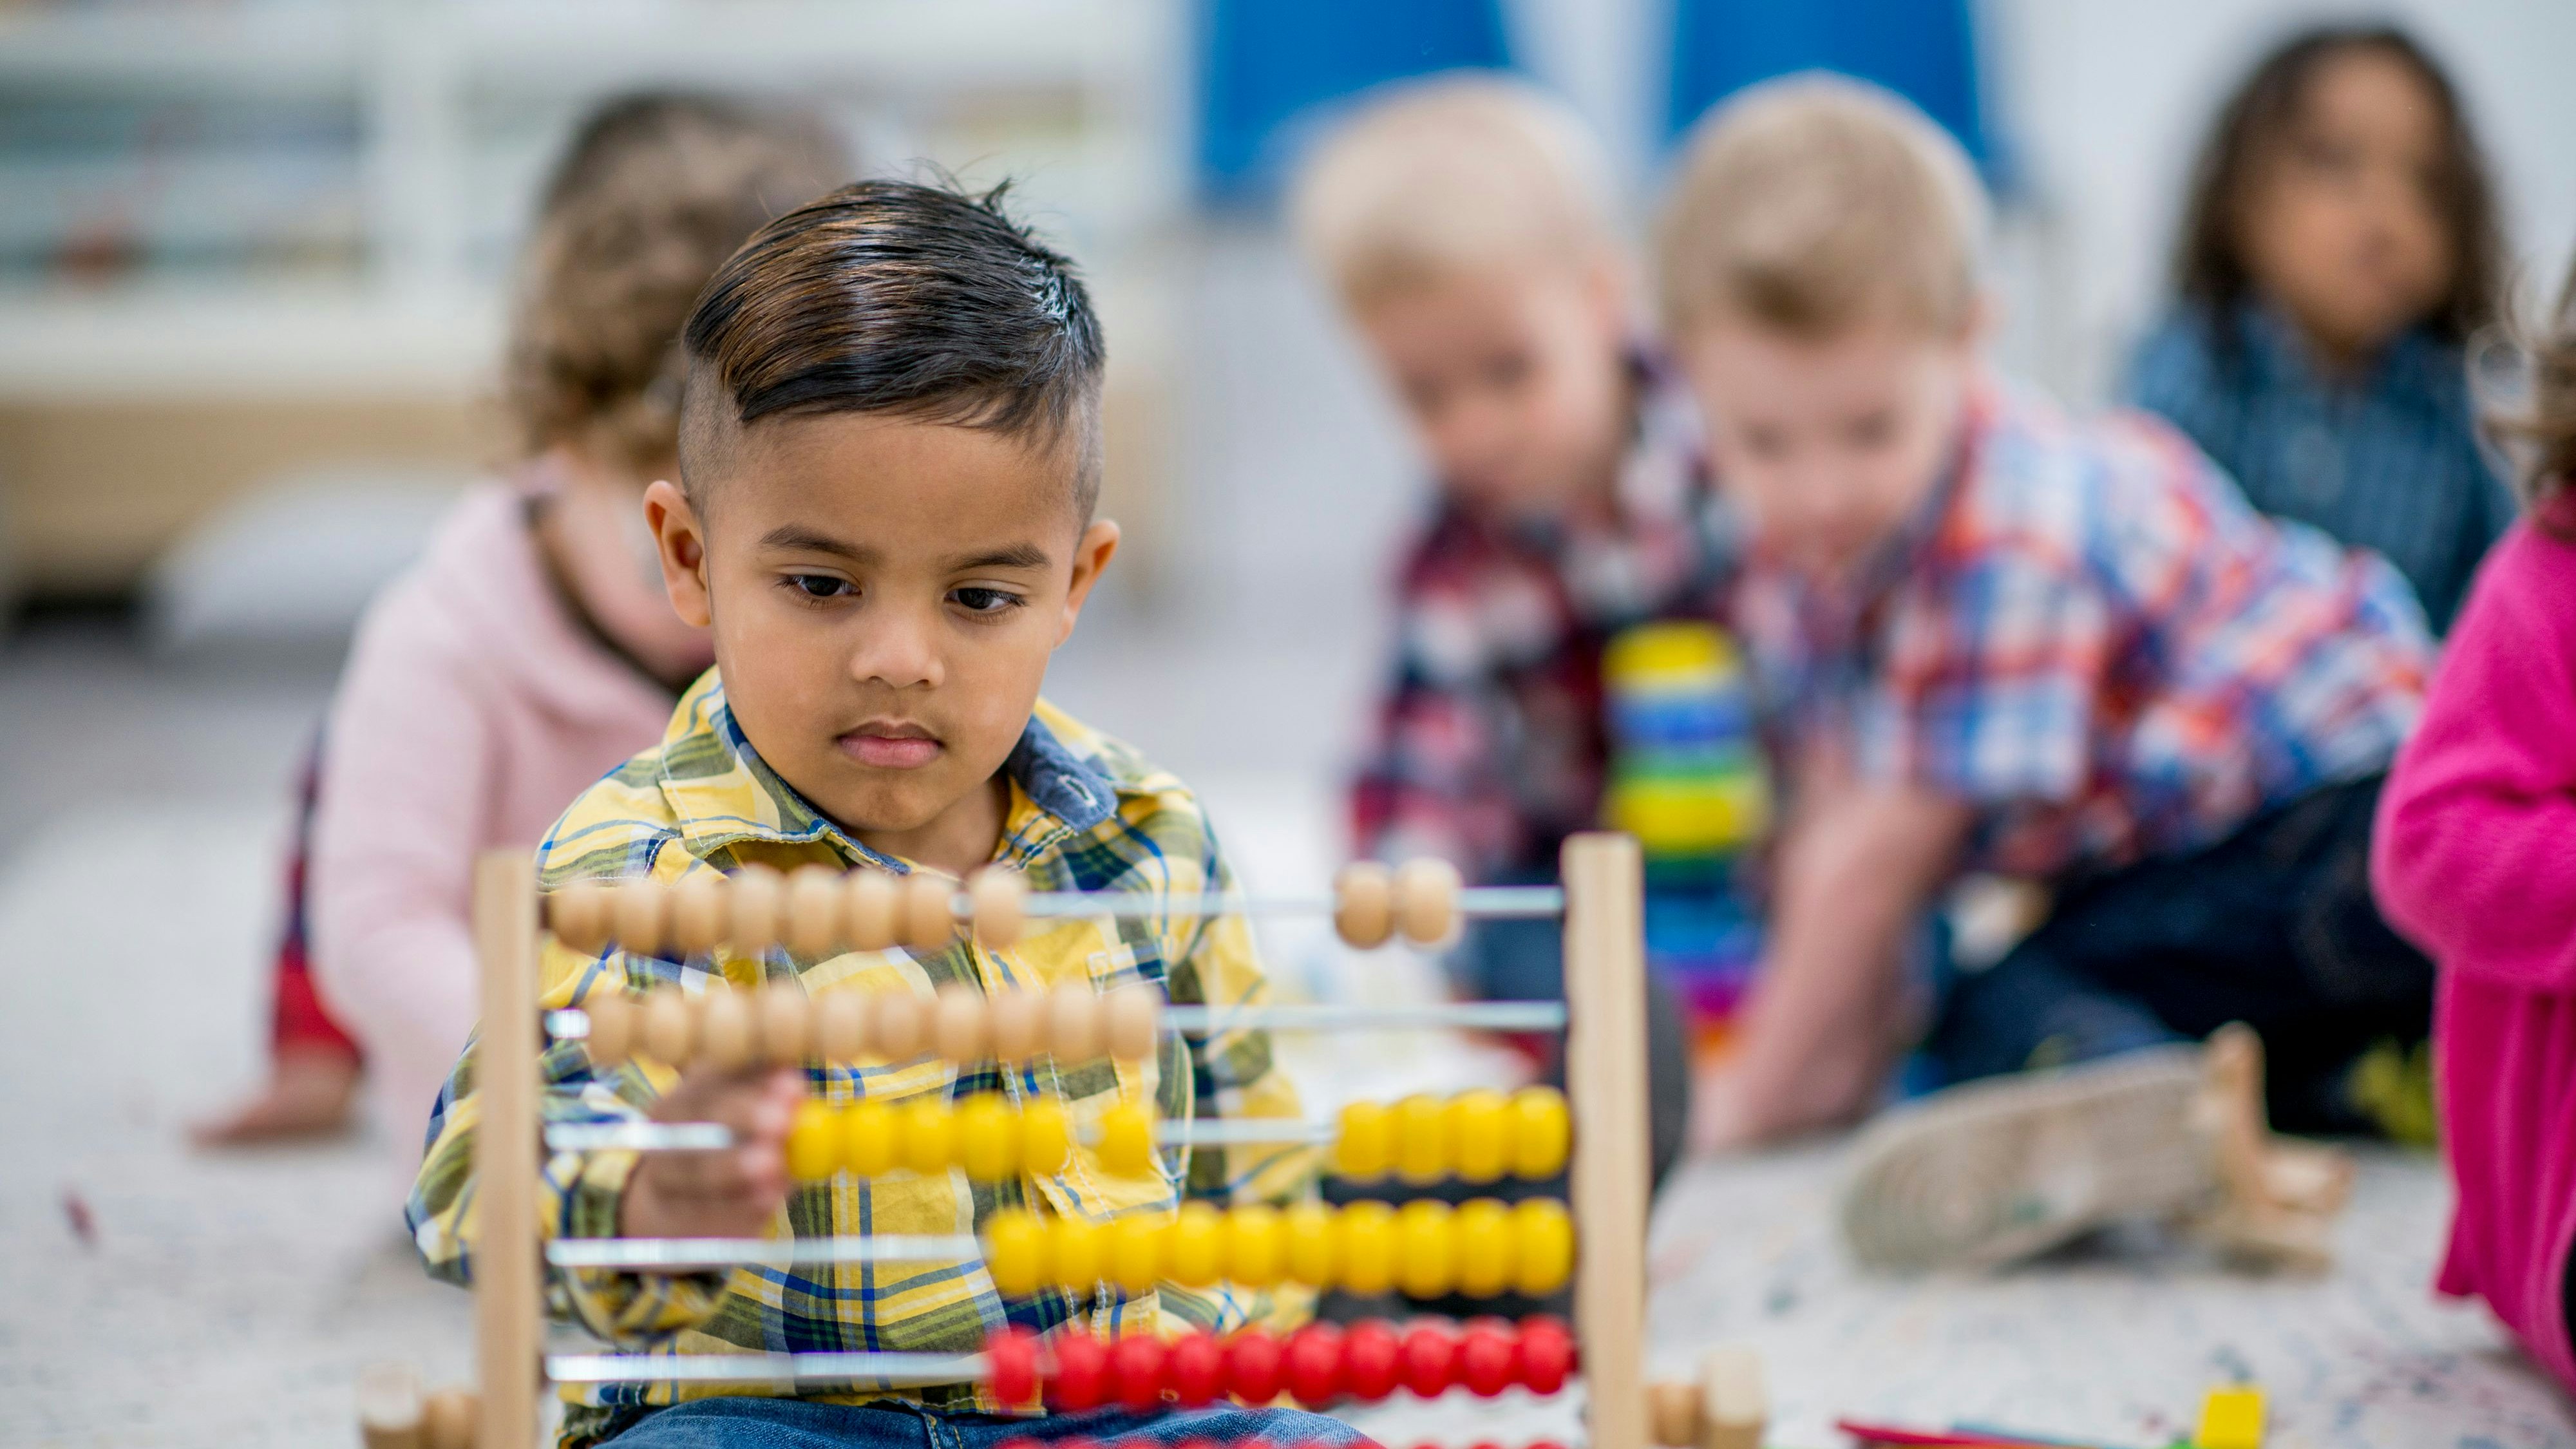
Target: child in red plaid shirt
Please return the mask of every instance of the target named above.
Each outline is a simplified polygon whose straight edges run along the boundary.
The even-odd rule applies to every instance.
[[[1726,516],[1708,486],[1693,407],[1637,343],[1631,277],[1600,186],[1607,167],[1564,107],[1520,83],[1479,77],[1407,85],[1379,98],[1328,142],[1302,176],[1296,208],[1301,239],[1383,374],[1430,465],[1438,491],[1400,563],[1394,600],[1394,658],[1351,803],[1357,851],[1380,859],[1443,855],[1476,884],[1552,880],[1563,837],[1599,824],[1608,759],[1601,666],[1605,642],[1622,627],[1661,617],[1706,617],[1730,553]],[[1464,939],[1448,964],[1462,989],[1476,996],[1545,1000],[1563,992],[1557,942],[1546,923],[1488,923]],[[1679,1008],[1660,991],[1653,1011],[1657,1175],[1678,1155],[1687,1090]]]

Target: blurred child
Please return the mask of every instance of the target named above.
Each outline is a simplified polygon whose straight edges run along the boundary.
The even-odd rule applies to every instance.
[[[755,867],[1021,873],[1035,889],[1198,894],[1234,886],[1200,805],[1183,783],[1038,699],[1046,667],[1117,547],[1117,526],[1097,518],[1102,338],[1079,276],[986,199],[900,182],[847,186],[769,225],[719,270],[689,318],[680,486],[657,480],[645,495],[667,591],[682,617],[713,632],[718,666],[683,696],[661,742],[579,795],[538,851],[542,881],[698,878]],[[904,1102],[992,1092],[1066,1099],[1077,1120],[1149,1092],[1166,1117],[1295,1116],[1298,1103],[1260,1031],[1166,1036],[1158,1061],[949,1062],[935,1057],[775,1068],[595,1066],[578,1050],[544,1054],[546,1119],[719,1121],[738,1141],[719,1153],[572,1152],[551,1158],[542,1211],[550,1236],[708,1238],[970,1233],[1006,1214],[1166,1219],[1184,1194],[1223,1202],[1278,1196],[1306,1182],[1306,1148],[1178,1149],[1143,1177],[1108,1171],[1087,1145],[1054,1171],[972,1185],[951,1172],[788,1185],[781,1148],[800,1100]],[[723,1272],[583,1270],[556,1273],[557,1302],[593,1334],[672,1357],[822,1346],[971,1353],[1004,1324],[1083,1337],[1239,1324],[1274,1310],[1267,1290],[1052,1288],[1004,1296],[982,1258],[927,1263],[815,1262]],[[750,1443],[866,1448],[1046,1441],[1354,1443],[1334,1421],[1286,1410],[1125,1408],[1053,1415],[969,1381],[887,1391],[864,1379],[749,1395],[714,1384],[569,1386],[564,1442],[655,1449]],[[935,950],[719,953],[689,962],[612,950],[593,958],[550,940],[543,966],[549,1004],[718,976],[740,989],[774,982],[815,997],[1157,984],[1178,1002],[1233,1006],[1267,994],[1245,920],[1189,912],[1118,922],[1063,917],[1007,948],[960,940]],[[472,1276],[475,1104],[470,1059],[441,1096],[409,1216],[432,1271],[462,1281]]]
[[[473,1024],[475,979],[466,890],[473,858],[484,848],[535,841],[574,794],[660,735],[678,691],[713,659],[704,631],[680,621],[665,598],[639,503],[645,483],[674,471],[677,331],[705,278],[756,226],[840,180],[844,159],[815,122],[701,97],[644,95],[611,103],[584,123],[546,189],[521,270],[503,384],[526,460],[455,507],[419,562],[384,590],[361,625],[334,703],[292,869],[287,938],[279,954],[274,1074],[261,1094],[206,1130],[215,1141],[240,1141],[340,1125],[358,1078],[360,1045],[398,1140],[416,1141],[440,1081]]]
[[[2576,1277],[2576,946],[2576,276],[2572,276],[2535,363],[2535,405],[2506,429],[2531,445],[2529,515],[2509,531],[2479,575],[2433,684],[2422,728],[2402,752],[2383,801],[2371,873],[2385,911],[2437,959],[2440,977],[2435,1053],[2443,1136],[2458,1195],[2440,1291],[2482,1297],[2560,1383],[2576,1389]]]
[[[2439,66],[2400,29],[2318,28],[2292,39],[2259,64],[2221,111],[2198,164],[2175,267],[2181,304],[2139,349],[2127,387],[2132,402],[2170,418],[2232,475],[2258,509],[2313,524],[2347,544],[2380,551],[2410,579],[2436,631],[2449,627],[2480,556],[2512,517],[2511,498],[2478,445],[2469,405],[2463,344],[2492,318],[2503,264],[2490,180],[2458,96]]]
[[[2277,1115],[2304,1125],[2355,1125],[2341,1077],[2373,1041],[2424,1036],[2430,967],[2371,910],[2361,864],[2381,772],[2416,717],[2432,651],[2412,596],[2384,561],[2259,515],[2187,439],[2139,415],[2078,422],[1993,377],[1980,362],[1982,194],[1957,145],[1903,100],[1851,81],[1804,77],[1748,89],[1699,126],[1660,221],[1661,296],[1672,344],[1707,417],[1716,477],[1747,509],[1751,543],[1736,607],[1792,794],[1776,865],[1770,956],[1749,1005],[1742,1053],[1695,1103],[1695,1129],[1706,1144],[1753,1141],[1848,1118],[1872,1104],[1909,1022],[1899,957],[1927,909],[1964,869],[2047,882],[2055,912],[2007,955],[1950,992],[1930,1048],[1959,1079],[2191,1039],[2242,1018],[2274,1042],[2270,1092]],[[1987,1148],[1951,1223],[1981,1233],[2029,1212],[2059,1224],[2107,1206],[2058,1187],[2123,1183],[2122,1094],[2103,1103],[2054,1078],[2032,1110],[2080,1099],[2109,1115],[2044,1134],[2008,1100],[1961,1127]]]
[[[1688,400],[1639,344],[1632,281],[1604,191],[1607,166],[1566,108],[1521,83],[1477,76],[1399,86],[1369,104],[1323,147],[1301,177],[1294,206],[1300,239],[1372,354],[1430,464],[1436,488],[1427,518],[1402,554],[1392,606],[1395,656],[1352,802],[1357,852],[1384,860],[1443,855],[1475,885],[1553,881],[1563,838],[1601,823],[1609,753],[1601,659],[1620,628],[1667,615],[1704,615],[1727,558]],[[1467,937],[1451,963],[1463,989],[1479,997],[1547,999],[1562,996],[1558,940],[1551,922],[1486,923]],[[1659,987],[1654,1015],[1657,1173],[1678,1153],[1687,1094],[1679,1011]]]

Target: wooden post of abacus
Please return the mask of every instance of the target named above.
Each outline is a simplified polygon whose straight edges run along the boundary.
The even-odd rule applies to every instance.
[[[1578,1238],[1575,1302],[1591,1449],[1644,1449],[1649,1442],[1643,1347],[1651,1139],[1648,1115],[1641,853],[1633,837],[1593,832],[1570,837],[1560,856],[1565,900],[1564,979],[1568,1005],[1566,1075],[1574,1132],[1570,1193]]]
[[[480,1116],[476,1126],[474,1211],[478,1219],[472,1259],[479,1398],[477,1449],[530,1449],[538,1433],[538,1338],[542,1316],[537,1212],[539,1035],[537,969],[538,911],[532,860],[525,851],[495,851],[482,854],[476,865],[473,910],[481,979],[480,1019],[474,1068]]]

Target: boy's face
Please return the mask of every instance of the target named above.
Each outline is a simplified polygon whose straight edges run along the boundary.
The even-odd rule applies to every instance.
[[[1118,539],[1114,523],[1081,524],[1073,503],[1074,447],[1038,448],[1000,433],[873,412],[766,419],[736,432],[721,475],[697,489],[703,513],[668,483],[656,483],[646,498],[673,603],[683,617],[711,628],[730,707],[760,757],[819,808],[876,848],[947,866],[988,856],[999,828],[997,773],[1029,721],[1051,651],[1066,638]]]
[[[1974,338],[1941,339],[1890,323],[1867,323],[1824,338],[1805,338],[1739,318],[1720,317],[1685,338],[1678,354],[1709,428],[1711,456],[1722,484],[1744,505],[1759,539],[1803,573],[1837,583],[1907,520],[1939,482],[1957,435],[1974,362]]]
[[[1627,325],[1619,279],[1612,268],[1530,264],[1462,274],[1373,299],[1353,319],[1390,381],[1444,488],[1465,505],[1509,516],[1550,517],[1587,496],[1606,496],[1626,441],[1631,403],[1625,357]]]

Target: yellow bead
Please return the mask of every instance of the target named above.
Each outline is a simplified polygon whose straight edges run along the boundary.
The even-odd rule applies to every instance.
[[[955,1160],[956,1137],[955,1113],[944,1098],[925,1096],[906,1104],[900,1109],[902,1165],[917,1173],[932,1174],[946,1172]]]
[[[1383,1202],[1359,1201],[1345,1205],[1339,1215],[1340,1284],[1353,1294],[1367,1296],[1387,1292],[1395,1283],[1397,1239],[1395,1210]]]
[[[1454,1279],[1455,1253],[1452,1210],[1446,1202],[1425,1199],[1407,1203],[1397,1215],[1398,1283],[1406,1294],[1420,1298],[1436,1297],[1448,1292]]]
[[[1513,1282],[1514,1254],[1513,1223],[1509,1207],[1496,1199],[1474,1199],[1458,1207],[1453,1218],[1454,1270],[1457,1291],[1471,1297],[1489,1297],[1498,1294]]]
[[[1118,1103],[1104,1110],[1100,1116],[1098,1153],[1105,1170],[1118,1176],[1142,1177],[1154,1174],[1154,1120],[1150,1111],[1139,1103]]]
[[[901,1137],[895,1111],[883,1101],[865,1100],[853,1104],[842,1113],[843,1165],[854,1175],[868,1179],[891,1172],[898,1163]]]
[[[1170,1222],[1148,1212],[1133,1212],[1112,1221],[1108,1251],[1108,1278],[1133,1295],[1151,1291],[1162,1278],[1167,1249]]]
[[[1388,1111],[1381,1105],[1369,1102],[1353,1102],[1341,1108],[1333,1155],[1333,1171],[1348,1179],[1367,1180],[1381,1176],[1390,1166],[1393,1148],[1392,1125]]]
[[[1035,1292],[1047,1282],[1048,1235],[1044,1225],[1026,1209],[999,1209],[986,1218],[984,1233],[985,1265],[998,1291],[1008,1296],[1024,1296]]]
[[[1257,1289],[1275,1286],[1282,1277],[1284,1249],[1281,1221],[1278,1211],[1264,1204],[1253,1203],[1236,1207],[1226,1216],[1225,1277],[1240,1286]]]
[[[1019,1169],[1019,1118],[999,1094],[979,1093],[969,1097],[957,1110],[955,1122],[957,1162],[971,1180],[982,1182],[998,1181],[1015,1176]]]
[[[838,1110],[822,1100],[810,1098],[799,1104],[786,1144],[787,1167],[791,1177],[800,1182],[817,1182],[829,1178],[841,1165],[843,1149],[842,1126]]]
[[[1333,1286],[1340,1263],[1339,1238],[1334,1211],[1325,1204],[1309,1201],[1293,1204],[1281,1215],[1285,1242],[1284,1265],[1287,1276],[1297,1282],[1317,1289]]]
[[[1062,1171],[1069,1151],[1070,1131],[1062,1105],[1050,1097],[1028,1100],[1019,1113],[1019,1145],[1022,1171],[1036,1176],[1050,1176]]]
[[[1450,1157],[1445,1106],[1438,1098],[1428,1095],[1413,1095],[1399,1101],[1394,1108],[1396,1143],[1395,1169],[1402,1179],[1417,1184],[1438,1181],[1447,1174]]]
[[[1574,1252],[1573,1223],[1563,1203],[1552,1199],[1529,1199],[1512,1209],[1515,1286],[1527,1296],[1543,1296],[1559,1289],[1570,1275]]]
[[[1535,1086],[1515,1091],[1510,1100],[1512,1171],[1523,1179],[1542,1179],[1554,1177],[1565,1169],[1570,1142],[1570,1127],[1565,1096],[1553,1087]]]
[[[1094,1289],[1103,1277],[1104,1234],[1095,1224],[1079,1218],[1058,1218],[1053,1220],[1047,1251],[1047,1266],[1053,1282],[1062,1287],[1087,1293]]]
[[[1509,1165],[1511,1137],[1506,1119],[1508,1106],[1501,1093],[1479,1088],[1453,1097],[1445,1107],[1454,1176],[1471,1183],[1490,1182],[1502,1176]]]
[[[1206,1202],[1185,1202],[1169,1229],[1167,1276],[1176,1283],[1193,1288],[1212,1285],[1224,1278],[1227,1241],[1225,1215]]]

